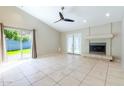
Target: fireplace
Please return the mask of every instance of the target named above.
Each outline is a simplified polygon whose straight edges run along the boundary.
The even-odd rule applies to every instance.
[[[89,53],[98,54],[102,54],[106,55],[106,43],[90,43],[89,46]]]

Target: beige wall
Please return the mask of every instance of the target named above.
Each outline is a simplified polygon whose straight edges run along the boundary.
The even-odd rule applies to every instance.
[[[0,32],[0,64],[2,61],[2,51],[1,48],[2,50],[1,45],[1,31]],[[0,29],[1,30],[1,26]]]
[[[54,29],[43,23],[39,20],[26,13],[19,9],[15,7],[0,7],[0,22],[4,23],[4,25],[11,26],[20,27],[30,29],[34,29],[32,28],[36,29],[36,33],[37,47],[38,56],[50,53],[54,53],[58,51],[57,50],[60,46],[60,32],[59,32]]]
[[[121,34],[121,38],[122,36],[121,41],[121,50],[122,48],[121,52],[122,50],[121,55],[121,61],[123,68],[124,66],[124,19],[123,17],[122,24],[122,28],[121,32],[122,30]]]
[[[66,35],[70,33],[76,33],[78,32],[82,34],[82,55],[89,52],[89,46],[88,48],[89,44],[89,41],[85,39],[86,36],[90,34],[91,35],[99,35],[110,34],[111,32],[111,24],[106,24],[104,25],[92,27],[90,27],[90,31],[89,33],[89,28],[86,28],[75,31],[69,32],[63,32],[61,35],[61,44],[62,52],[64,52],[65,54],[66,50],[66,45],[67,47],[66,43],[67,45],[66,40]],[[112,32],[115,36],[112,40],[112,54],[115,58],[119,58],[120,60],[121,54],[121,47],[120,49],[121,44],[121,40],[120,36],[121,30],[121,22],[115,22],[113,23],[112,24]],[[91,42],[102,42],[102,41],[107,43],[107,55],[110,55],[110,40],[108,39],[100,39],[102,40],[98,39],[100,40],[91,40]]]

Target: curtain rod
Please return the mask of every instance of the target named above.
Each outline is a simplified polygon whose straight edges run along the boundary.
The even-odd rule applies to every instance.
[[[29,29],[23,28],[10,26],[3,26],[6,28],[10,28],[23,30],[32,31],[34,30],[32,29],[33,30]]]

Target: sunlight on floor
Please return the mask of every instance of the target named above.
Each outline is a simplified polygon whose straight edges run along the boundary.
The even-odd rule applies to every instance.
[[[14,61],[4,62],[0,64],[0,74],[7,71],[11,69],[24,63],[25,62],[32,60],[30,59],[27,59],[23,60],[18,60]]]

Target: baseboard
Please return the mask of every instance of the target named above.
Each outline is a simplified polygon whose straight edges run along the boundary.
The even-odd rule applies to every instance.
[[[56,52],[52,52],[54,53],[50,53],[38,55],[38,58],[46,57],[51,56],[60,55],[62,53]]]

